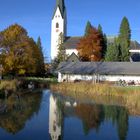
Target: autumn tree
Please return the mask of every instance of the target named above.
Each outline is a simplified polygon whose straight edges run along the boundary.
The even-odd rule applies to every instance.
[[[0,47],[2,59],[2,63],[4,72],[4,74],[11,74],[15,76],[16,75],[35,75],[37,72],[38,74],[38,64],[39,58],[40,53],[38,48],[36,44],[32,38],[29,38],[27,32],[24,28],[17,24],[16,24],[9,26],[9,27],[0,33]]]
[[[100,61],[102,57],[102,38],[100,33],[96,28],[92,27],[89,31],[89,34],[85,36],[80,39],[80,42],[77,47],[78,53],[79,56],[82,61]]]
[[[122,20],[120,27],[119,36],[119,42],[121,49],[121,53],[122,53],[121,57],[121,61],[129,61],[130,55],[129,50],[131,38],[131,31],[128,19],[127,19],[125,16]]]

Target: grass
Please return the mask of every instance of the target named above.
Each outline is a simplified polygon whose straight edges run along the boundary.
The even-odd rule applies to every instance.
[[[78,83],[59,83],[55,85],[53,85],[52,84],[51,89],[59,91],[69,92],[73,92],[77,94],[82,94],[91,95],[95,94],[100,95],[119,96],[123,96],[121,95],[128,94],[126,95],[133,93],[131,92],[136,93],[140,93],[140,87],[125,87],[115,86],[107,84],[95,84],[88,82],[80,82]]]
[[[55,78],[48,78],[34,77],[25,77],[21,78],[27,80],[32,81],[45,82],[57,82],[57,79]]]
[[[27,89],[28,91],[28,85],[31,81],[34,85],[36,90],[37,89],[44,88],[49,88],[50,84],[51,83],[55,83],[58,81],[54,78],[47,78],[31,77],[18,77],[14,80],[7,79],[5,80],[1,80],[0,83],[0,94],[3,94],[5,90],[6,91],[7,91],[11,93],[12,92],[14,92],[18,90],[23,90]]]
[[[17,89],[17,82],[19,81],[15,80],[3,80],[1,81],[0,82],[0,91],[5,91],[3,90],[12,91],[16,91]]]
[[[88,99],[89,100],[95,100],[93,101],[102,104],[112,104],[124,106],[128,108],[131,113],[132,111],[135,115],[136,114],[140,115],[140,87],[136,87],[132,86],[128,87],[123,87],[115,86],[107,84],[96,84],[85,82],[81,82],[77,83],[60,83],[53,85],[51,85],[51,90],[55,91],[54,92],[62,94],[66,96],[70,96],[77,99],[82,100]]]

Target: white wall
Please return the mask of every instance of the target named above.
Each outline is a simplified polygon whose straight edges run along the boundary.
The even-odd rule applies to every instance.
[[[75,49],[66,49],[66,54],[70,56],[73,52],[77,55],[78,55],[78,51]]]
[[[129,50],[130,53],[140,53],[140,50]]]
[[[61,13],[59,7],[58,7],[55,14],[53,19],[52,20],[51,35],[51,59],[53,59],[57,56],[58,50],[58,42],[60,33],[63,33],[65,37],[65,35],[64,33],[65,33],[64,29],[65,31],[65,19],[63,19],[63,16],[62,18]],[[56,28],[56,23],[60,24],[59,25],[59,28]]]
[[[67,81],[73,81],[77,79],[80,80],[88,81],[92,81],[96,79],[96,80],[105,81],[111,81],[113,82],[121,80],[125,80],[127,82],[132,81],[134,80],[135,82],[139,81],[140,83],[140,76],[129,76],[113,75],[80,75],[76,74],[78,75],[63,74],[59,73],[58,76],[58,82],[63,82],[64,80]]]

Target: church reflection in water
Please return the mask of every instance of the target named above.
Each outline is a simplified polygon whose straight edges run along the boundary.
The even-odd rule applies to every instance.
[[[49,115],[49,133],[52,140],[60,140],[62,139],[63,127],[65,112],[64,110],[67,108],[68,109],[69,107],[74,108],[77,104],[76,102],[72,101],[67,101],[61,97],[59,96],[54,95],[50,95],[50,100]]]
[[[49,132],[51,136],[51,138],[52,140],[56,140],[60,139],[62,131],[62,123],[61,125],[62,121],[62,112],[63,111],[59,110],[58,102],[57,98],[56,98],[51,95],[50,97],[50,101],[49,116]]]
[[[67,127],[68,126],[64,127],[65,123],[65,119],[68,117],[75,117],[81,120],[83,127],[83,132],[85,136],[89,134],[92,131],[90,130],[94,130],[100,134],[100,130],[101,124],[104,124],[104,122],[111,122],[114,127],[115,128],[118,135],[119,140],[126,140],[127,133],[128,129],[128,112],[124,107],[112,106],[105,105],[101,105],[86,103],[79,103],[72,100],[60,97],[56,95],[51,95],[50,98],[49,117],[49,132],[51,139],[52,140],[62,140],[65,132],[64,128],[66,129]],[[72,126],[75,127],[77,126]]]

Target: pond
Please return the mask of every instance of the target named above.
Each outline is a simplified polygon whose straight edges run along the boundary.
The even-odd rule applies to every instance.
[[[58,95],[52,93],[48,90],[44,90],[42,91],[34,92],[23,94],[13,95],[9,96],[8,99],[0,99],[0,140],[140,140],[140,117],[129,114],[126,108],[113,105],[105,105],[95,104],[94,102],[84,101],[79,101],[66,97]]]

